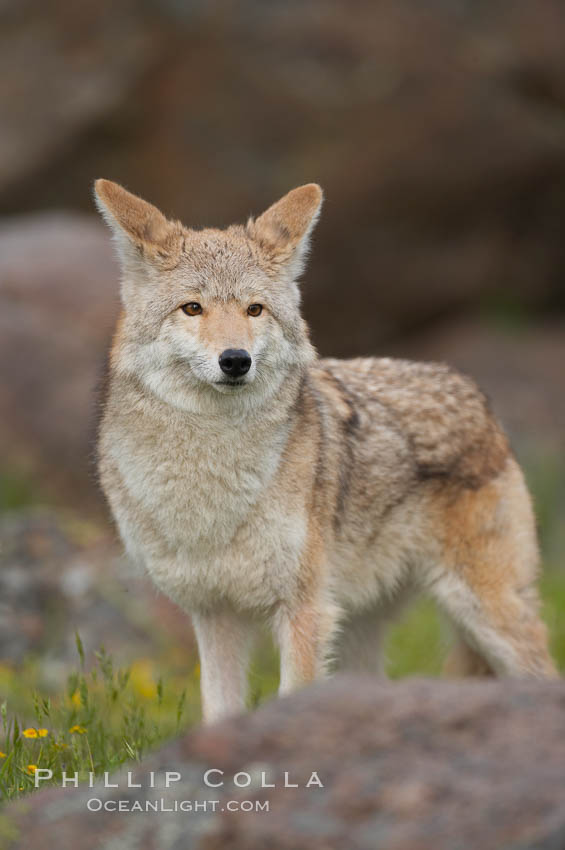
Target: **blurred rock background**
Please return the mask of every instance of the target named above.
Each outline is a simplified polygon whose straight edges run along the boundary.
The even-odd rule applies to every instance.
[[[321,354],[381,354],[446,360],[474,375],[492,397],[495,409],[506,424],[535,493],[545,558],[553,575],[562,576],[565,551],[565,95],[565,5],[557,0],[426,0],[342,0],[206,2],[202,0],[3,0],[0,4],[0,501],[3,510],[1,657],[16,668],[26,654],[42,651],[55,664],[65,659],[75,626],[84,630],[92,645],[103,632],[114,635],[114,651],[149,654],[162,638],[193,651],[187,622],[148,586],[117,569],[120,560],[96,485],[92,458],[97,389],[117,307],[117,271],[108,234],[94,212],[90,188],[98,175],[117,180],[189,225],[224,225],[261,211],[290,188],[310,180],[322,183],[327,197],[303,287],[305,311]],[[550,610],[555,641],[565,643],[561,625],[565,594]],[[396,670],[423,669],[416,663],[401,661]]]

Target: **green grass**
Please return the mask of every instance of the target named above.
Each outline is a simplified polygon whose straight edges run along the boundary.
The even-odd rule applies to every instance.
[[[193,662],[191,672],[169,669],[157,679],[155,661],[147,658],[137,660],[127,669],[115,669],[113,659],[102,649],[95,653],[95,663],[85,671],[83,646],[77,634],[77,669],[68,675],[65,690],[52,694],[40,690],[42,679],[41,659],[30,659],[22,668],[15,670],[6,665],[0,665],[0,692],[11,695],[0,704],[0,798],[4,801],[15,799],[35,790],[35,768],[53,771],[52,778],[40,781],[40,787],[60,783],[63,770],[68,775],[77,773],[80,781],[88,780],[90,771],[99,777],[106,771],[112,772],[127,762],[139,762],[145,754],[188,727],[196,724],[200,718],[199,665]],[[255,707],[276,692],[278,685],[278,658],[272,643],[266,640],[259,645],[250,673],[250,707]]]
[[[0,793],[3,800],[14,799],[34,789],[36,768],[53,770],[52,782],[60,781],[63,770],[69,775],[77,772],[83,781],[91,771],[96,775],[115,770],[125,762],[138,761],[149,751],[176,734],[187,724],[194,724],[199,716],[199,670],[197,665],[190,676],[180,679],[169,676],[166,684],[154,675],[151,661],[143,660],[124,670],[115,669],[112,658],[102,649],[96,653],[96,662],[87,672],[84,666],[84,650],[77,634],[78,668],[69,675],[64,692],[54,695],[42,694],[33,689],[34,680],[22,680],[21,672],[5,667],[0,668],[0,683],[10,691],[11,678],[19,681],[12,690],[21,710],[20,714],[13,713],[6,699],[0,706],[1,723],[0,740]]]
[[[422,599],[412,605],[398,622],[392,625],[388,633],[385,653],[387,662],[387,674],[392,678],[398,678],[409,675],[438,675],[441,671],[442,662],[445,651],[445,636],[435,606],[430,600]]]
[[[36,489],[30,479],[21,474],[15,474],[4,470],[0,475],[0,512],[4,512],[10,510],[15,510],[26,507],[34,503],[34,498]]]
[[[543,617],[549,628],[550,640],[550,647],[553,657],[561,671],[565,671],[565,576],[563,572],[552,571],[545,573],[540,582],[540,587],[543,603]]]

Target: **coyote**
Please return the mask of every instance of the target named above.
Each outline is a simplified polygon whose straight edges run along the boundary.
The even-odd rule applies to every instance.
[[[447,665],[451,673],[546,677],[556,675],[537,605],[538,550],[532,507],[524,479],[503,432],[475,383],[444,365],[383,358],[319,359],[300,311],[299,279],[323,195],[316,183],[295,188],[246,226],[191,231],[114,182],[101,179],[95,183],[96,201],[117,242],[122,270],[122,305],[109,358],[109,384],[99,433],[99,470],[101,483],[129,555],[144,565],[160,589],[191,614],[199,650],[204,720],[208,721],[245,709],[248,659],[257,625],[268,623],[280,651],[280,689],[283,694],[336,668],[381,672],[383,629],[411,589],[430,594],[453,622],[457,640]]]

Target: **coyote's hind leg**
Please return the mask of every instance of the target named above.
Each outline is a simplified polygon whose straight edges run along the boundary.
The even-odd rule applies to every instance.
[[[385,626],[380,609],[376,607],[360,613],[351,615],[342,622],[336,642],[334,658],[334,665],[338,671],[361,672],[368,672],[384,677],[384,667],[383,646]]]
[[[555,677],[557,673],[548,649],[547,630],[539,615],[539,599],[535,583],[538,571],[538,554],[534,520],[529,497],[519,467],[511,459],[504,471],[495,479],[477,490],[468,489],[438,497],[434,506],[436,527],[441,544],[441,564],[430,573],[429,590],[439,604],[454,622],[465,643],[483,659],[496,675],[546,677]]]
[[[461,577],[447,572],[433,583],[432,593],[439,604],[454,621],[466,646],[464,651],[460,647],[448,662],[448,673],[469,675],[487,674],[491,671],[500,676],[531,676],[539,678],[553,677],[557,674],[548,650],[546,627],[539,617],[537,601],[532,598],[525,599],[518,588],[508,585],[495,593],[481,594],[481,589],[474,588]]]
[[[465,639],[464,635],[458,633],[455,645],[451,649],[447,657],[443,667],[443,675],[449,678],[456,678],[472,676],[484,677],[493,675],[493,671],[484,658],[474,649],[469,644]]]
[[[335,642],[334,666],[337,671],[366,672],[382,677],[386,676],[386,659],[384,651],[387,631],[390,624],[400,616],[414,595],[414,589],[407,586],[399,589],[394,596],[382,598],[370,607],[360,611],[352,612],[342,620]]]

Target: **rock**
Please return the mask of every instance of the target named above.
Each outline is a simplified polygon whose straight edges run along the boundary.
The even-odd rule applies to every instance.
[[[131,94],[132,88],[155,63],[162,47],[157,21],[149,14],[143,14],[135,0],[113,3],[109,0],[86,0],[78,4],[56,0],[6,0],[0,10],[2,24],[0,31],[0,111],[2,115],[2,132],[0,136],[0,193],[25,192],[25,185],[36,173],[67,153],[86,131],[111,117],[114,111],[121,108]]]
[[[105,354],[118,306],[118,271],[106,229],[93,217],[61,213],[39,213],[32,216],[16,217],[0,224],[0,417],[0,464],[5,472],[32,477],[41,496],[55,498],[63,495],[75,504],[102,505],[96,485],[93,455],[96,422],[96,387],[103,375]]]
[[[314,686],[283,700],[274,701],[250,715],[196,731],[162,749],[133,769],[132,781],[143,787],[127,789],[126,771],[112,779],[120,788],[47,789],[4,809],[3,832],[20,834],[9,848],[39,846],[46,835],[56,835],[58,850],[92,850],[120,845],[147,850],[170,850],[188,846],[202,850],[288,850],[307,847],[311,850],[371,849],[377,846],[393,850],[449,850],[476,847],[492,850],[561,847],[565,841],[565,742],[563,734],[565,684],[497,681],[452,682],[416,680],[389,683],[353,676]],[[228,801],[249,801],[248,808],[268,801],[269,811],[228,811]],[[96,806],[123,799],[124,812],[87,811],[88,800]],[[222,787],[206,788],[202,776],[210,767],[225,773],[212,773],[210,781],[224,781]],[[179,771],[181,780],[164,789],[164,771]],[[168,811],[128,811],[161,800]],[[193,811],[174,811],[175,801],[191,801]],[[157,788],[150,788],[150,771],[155,771]],[[285,787],[285,772],[298,787]],[[275,788],[261,786],[261,773]]]

